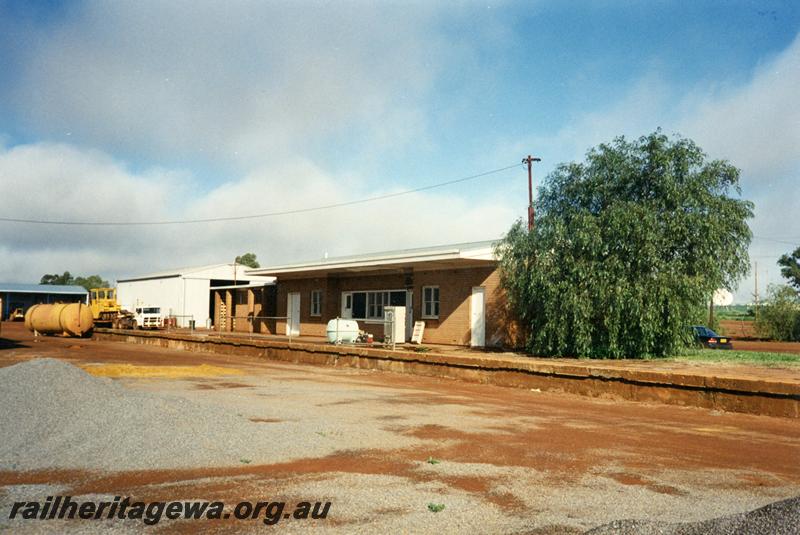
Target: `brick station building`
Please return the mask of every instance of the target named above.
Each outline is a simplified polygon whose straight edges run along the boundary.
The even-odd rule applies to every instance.
[[[275,311],[275,316],[285,318],[261,326],[256,332],[298,336],[325,336],[327,321],[337,317],[357,320],[360,328],[380,338],[384,331],[384,306],[406,306],[406,338],[410,339],[415,321],[425,321],[423,343],[460,345],[478,347],[508,345],[511,331],[503,293],[499,287],[499,277],[493,251],[496,242],[486,241],[335,258],[248,270],[249,275],[277,277],[274,307],[266,303],[263,308]],[[251,303],[253,296],[242,296],[240,303]]]

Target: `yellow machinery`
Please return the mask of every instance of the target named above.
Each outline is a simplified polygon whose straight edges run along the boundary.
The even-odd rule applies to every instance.
[[[129,312],[122,310],[121,305],[116,301],[116,288],[92,288],[90,291],[90,307],[95,325],[99,327],[128,328],[132,328],[133,324],[133,315]]]

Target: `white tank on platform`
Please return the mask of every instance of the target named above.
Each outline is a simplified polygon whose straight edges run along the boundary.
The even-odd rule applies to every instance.
[[[328,321],[326,330],[328,343],[355,343],[359,334],[359,328],[358,324],[355,320],[349,319],[336,318]]]

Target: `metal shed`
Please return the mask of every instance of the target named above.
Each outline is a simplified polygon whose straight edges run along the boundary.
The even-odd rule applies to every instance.
[[[80,302],[88,304],[88,291],[81,286],[67,285],[50,285],[15,283],[0,283],[0,299],[2,299],[2,307],[0,311],[0,318],[4,319],[8,318],[11,312],[18,308],[22,308],[24,313],[31,306],[42,303],[71,302]]]

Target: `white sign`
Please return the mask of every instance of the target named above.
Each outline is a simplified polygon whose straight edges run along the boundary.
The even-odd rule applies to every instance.
[[[412,343],[421,344],[422,342],[425,325],[425,321],[415,321],[411,341]]]

